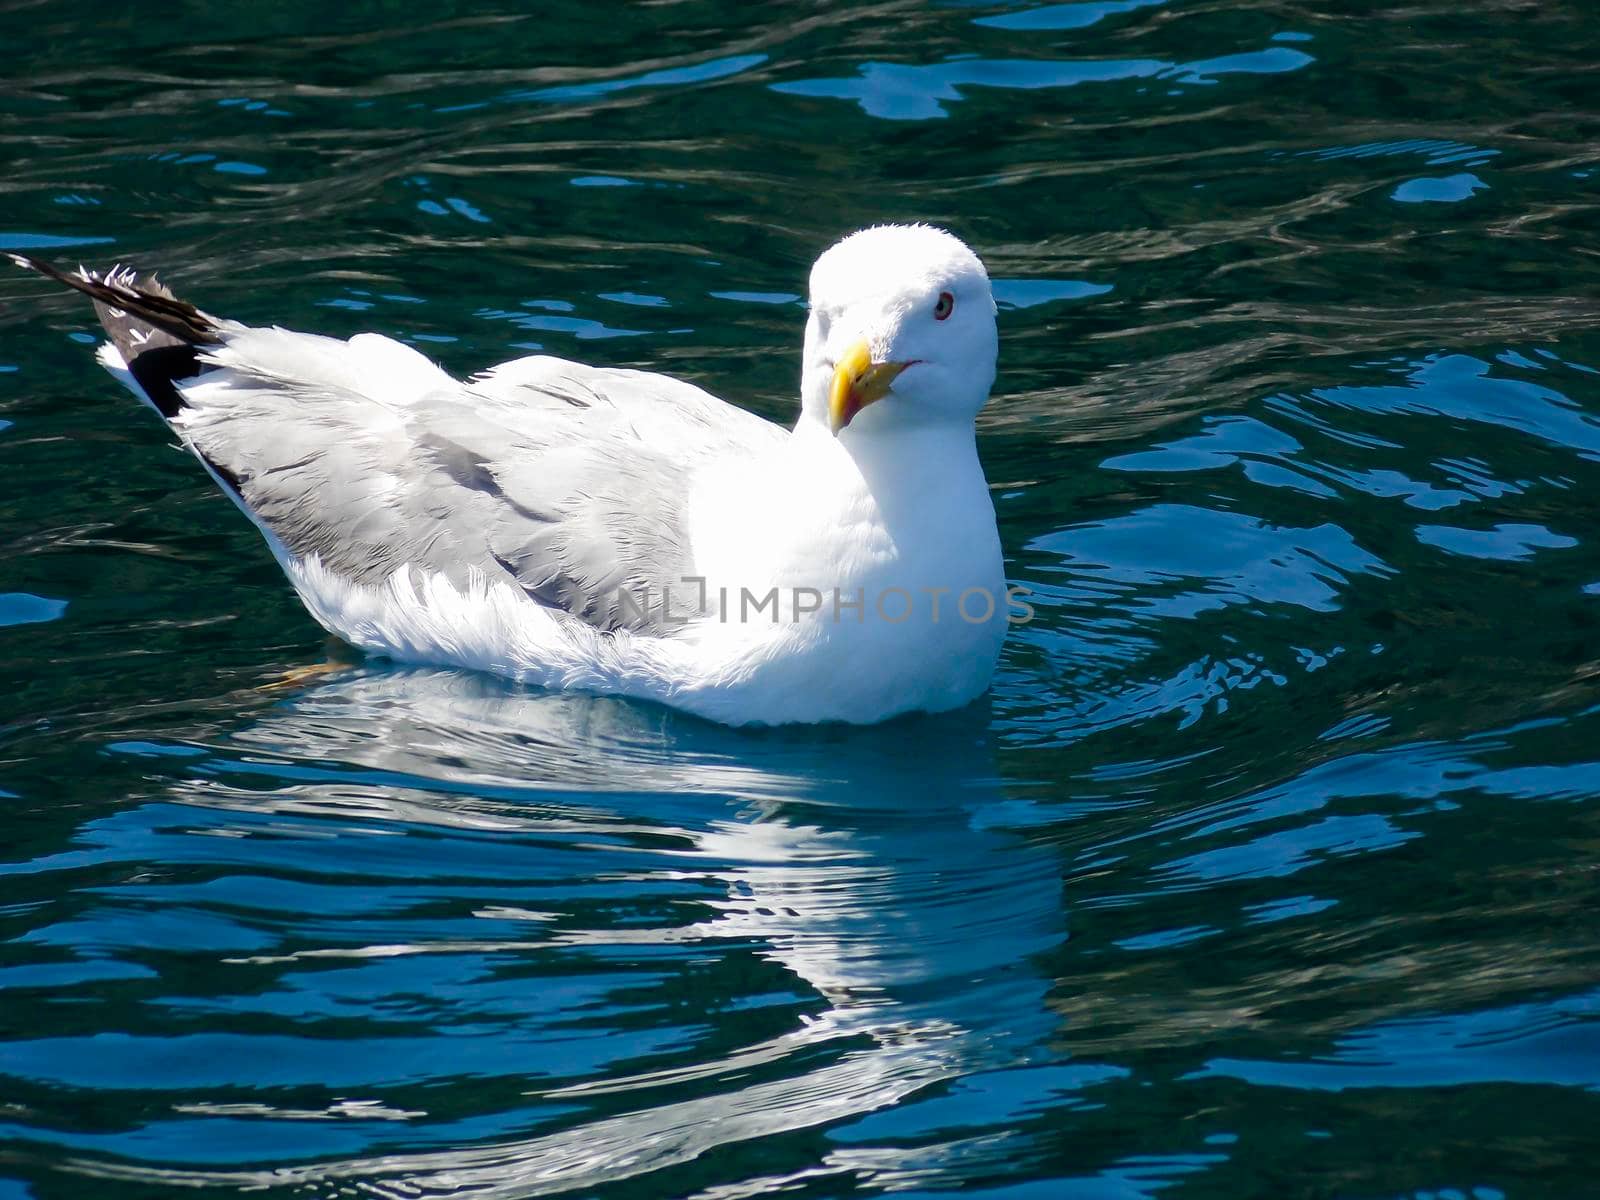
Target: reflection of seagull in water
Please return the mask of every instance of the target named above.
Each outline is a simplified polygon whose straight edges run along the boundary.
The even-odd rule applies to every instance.
[[[741,956],[748,945],[818,998],[789,1029],[686,1062],[565,1083],[537,1093],[543,1101],[579,1103],[592,1096],[606,1114],[509,1142],[251,1170],[159,1170],[162,1183],[505,1198],[575,1192],[669,1167],[735,1143],[837,1122],[900,1104],[933,1084],[1024,1061],[1057,1030],[1045,980],[1032,960],[1064,937],[1060,863],[1053,852],[994,825],[1003,804],[981,714],[954,714],[905,728],[842,733],[821,744],[810,734],[748,736],[692,722],[662,722],[635,707],[582,697],[520,692],[479,676],[436,671],[360,671],[318,686],[231,738],[241,767],[281,758],[296,765],[293,793],[220,791],[210,782],[228,763],[195,759],[195,801],[388,818],[411,825],[437,824],[504,831],[585,828],[568,786],[581,780],[591,797],[590,830],[620,825],[694,848],[674,851],[656,879],[638,858],[628,877],[647,890],[674,878],[716,879],[727,889],[703,918],[682,923],[555,919],[546,936],[500,945],[501,953],[607,954],[682,946],[696,954]],[[153,1181],[148,1168],[79,1159],[77,1169]],[[291,989],[299,971],[292,957],[259,960]],[[309,951],[320,967],[337,954],[368,963],[360,945]],[[327,783],[305,784],[305,763],[324,764]],[[848,1156],[807,1174],[851,1173]],[[759,995],[774,985],[760,973],[744,985]],[[510,799],[511,780],[521,780],[526,801]],[[448,993],[472,1001],[466,979]],[[504,797],[493,805],[473,800],[473,792]],[[416,948],[439,953],[449,945],[432,940]],[[573,863],[553,867],[567,880]]]
[[[312,615],[355,646],[406,661],[472,666],[531,683],[657,700],[728,723],[872,722],[907,711],[960,708],[988,688],[1009,612],[992,504],[976,453],[973,419],[988,397],[996,366],[995,306],[984,265],[957,237],[925,226],[886,226],[858,232],[827,251],[812,269],[798,420],[790,432],[671,377],[534,356],[506,363],[461,384],[410,347],[370,333],[345,341],[216,319],[127,271],[69,276],[20,254],[11,259],[91,295],[110,337],[100,361],[165,419],[261,530]]]

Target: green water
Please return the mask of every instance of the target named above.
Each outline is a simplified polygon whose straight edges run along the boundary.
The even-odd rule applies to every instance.
[[[1288,1197],[1586,1197],[1600,1187],[1600,520],[1600,24],[1590,3],[1111,0],[1062,4],[257,5],[0,6],[0,243],[66,261],[151,267],[212,313],[345,336],[371,329],[409,340],[460,373],[531,350],[673,371],[772,418],[793,411],[805,270],[824,245],[864,223],[917,218],[949,224],[985,256],[1002,303],[1000,384],[978,430],[1013,582],[1032,588],[1038,619],[1013,631],[992,697],[968,712],[865,730],[726,731],[646,706],[517,690],[485,678],[357,661],[307,619],[256,535],[166,432],[94,366],[88,306],[16,271],[0,282],[0,1200],[201,1195],[694,1198],[972,1195],[990,1200]],[[340,673],[282,682],[335,654]]]

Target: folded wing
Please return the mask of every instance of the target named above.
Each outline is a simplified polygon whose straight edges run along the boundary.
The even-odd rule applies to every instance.
[[[605,631],[670,632],[658,611],[636,601],[694,572],[684,516],[696,471],[720,455],[754,453],[786,436],[781,429],[681,381],[649,372],[595,368],[544,356],[515,360],[462,384],[401,342],[368,333],[346,341],[274,328],[251,328],[210,315],[130,270],[67,273],[22,253],[7,254],[14,263],[90,296],[111,340],[100,352],[103,365],[163,416],[265,533],[280,556],[319,558],[323,567],[357,584],[381,585],[403,569],[443,576],[459,587],[479,579],[511,583],[537,601]]]
[[[684,517],[696,469],[720,455],[750,453],[784,436],[783,430],[681,381],[645,372],[599,369],[544,356],[514,361],[463,384],[452,379],[411,348],[371,334],[343,341],[277,330],[235,332],[202,353],[203,374],[178,386],[185,404],[171,423],[227,483],[270,537],[293,557],[315,555],[326,568],[357,583],[377,584],[404,568],[442,575],[461,587],[475,577],[512,582],[534,600],[602,629],[665,634],[658,610],[638,601],[695,572]]]

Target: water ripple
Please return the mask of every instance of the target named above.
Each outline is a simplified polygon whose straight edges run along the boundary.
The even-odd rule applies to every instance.
[[[780,421],[792,419],[807,266],[843,230],[897,218],[947,222],[980,250],[995,276],[1003,350],[998,389],[978,428],[1012,579],[1032,592],[990,698],[967,712],[866,730],[725,731],[652,708],[350,659],[307,621],[254,535],[153,422],[93,371],[93,314],[23,274],[0,278],[4,692],[0,696],[0,1198],[257,1191],[294,1196],[988,1196],[1000,1200],[1119,1195],[1579,1196],[1592,1187],[1594,1107],[1600,546],[1588,498],[1600,487],[1600,307],[1591,231],[1600,201],[1593,14],[1580,4],[1355,6],[1155,0],[917,4],[837,6],[493,6],[463,16],[287,6],[187,11],[182,22],[23,5],[0,13],[12,70],[0,107],[8,246],[153,268],[212,312],[343,336],[372,329],[406,339],[461,374],[531,349],[674,372]]]

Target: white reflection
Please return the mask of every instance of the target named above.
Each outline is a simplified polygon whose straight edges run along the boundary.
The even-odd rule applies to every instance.
[[[718,1146],[830,1122],[890,1105],[938,1080],[1023,1060],[1054,1028],[1036,958],[1064,938],[1060,867],[1053,853],[1000,826],[1008,799],[998,780],[985,710],[870,729],[737,732],[628,702],[521,691],[489,679],[449,671],[357,670],[278,704],[209,755],[177,789],[190,802],[293,813],[345,812],[478,830],[566,827],[644,830],[688,847],[668,859],[684,871],[721,880],[726,892],[699,919],[661,928],[607,927],[562,934],[565,945],[696,944],[717,955],[719,943],[755,944],[825,1002],[782,1035],[703,1062],[544,1090],[544,1098],[636,1094],[636,1109],[515,1142],[252,1171],[180,1171],[79,1160],[75,1171],[174,1184],[354,1190],[386,1195],[531,1196],[592,1187],[692,1159]],[[652,1102],[665,1085],[702,1080],[694,1098]],[[276,777],[265,791],[238,784],[253,771]]]

